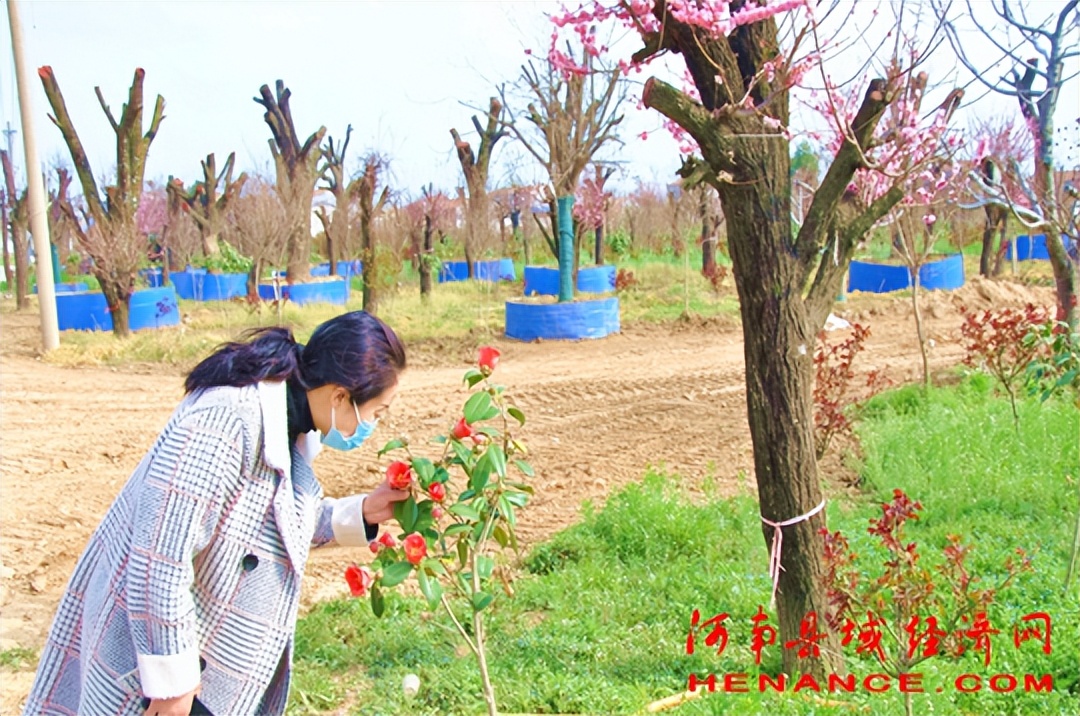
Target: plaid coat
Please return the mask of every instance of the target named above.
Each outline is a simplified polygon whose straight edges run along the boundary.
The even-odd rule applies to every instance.
[[[325,498],[308,462],[319,449],[318,433],[303,435],[291,449],[288,443],[285,383],[263,383],[253,387],[205,389],[185,398],[106,514],[78,562],[59,607],[43,652],[24,714],[142,714],[144,697],[172,697],[201,686],[200,701],[216,715],[283,714],[287,697],[301,580],[310,547],[329,544],[364,545],[371,536],[362,519],[362,495],[337,500]]]

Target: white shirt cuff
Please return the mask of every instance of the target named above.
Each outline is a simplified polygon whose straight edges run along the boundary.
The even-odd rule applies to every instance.
[[[140,684],[145,697],[160,699],[177,697],[195,690],[201,681],[199,653],[197,647],[181,653],[172,655],[152,655],[138,654],[137,659]]]
[[[366,546],[370,540],[369,529],[363,518],[363,502],[366,495],[352,495],[335,500],[331,517],[331,523],[335,542],[342,546]],[[377,525],[372,528],[377,536]]]

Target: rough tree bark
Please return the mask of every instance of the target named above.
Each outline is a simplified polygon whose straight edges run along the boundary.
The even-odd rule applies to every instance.
[[[17,311],[29,308],[29,219],[26,189],[20,194],[16,188],[13,168],[10,156],[5,150],[0,150],[0,159],[4,176],[7,215],[14,256],[14,283]]]
[[[489,221],[487,186],[490,163],[494,146],[506,133],[498,129],[503,107],[497,98],[491,97],[485,127],[475,115],[471,118],[475,129],[480,137],[479,153],[474,153],[469,143],[464,141],[454,127],[450,131],[466,182],[467,193],[466,210],[466,232],[464,246],[468,277],[473,278],[477,247],[486,237]]]
[[[702,224],[701,233],[702,257],[702,274],[710,278],[714,276],[717,269],[716,256],[718,238],[717,234],[718,224],[714,213],[712,200],[707,191],[702,191],[699,196],[700,200],[699,209]]]
[[[94,224],[84,230],[69,202],[64,208],[78,242],[94,261],[93,271],[100,284],[110,312],[116,337],[129,336],[129,301],[134,288],[139,260],[145,253],[134,219],[142,193],[147,153],[164,117],[164,98],[157,96],[148,131],[142,131],[144,69],[137,68],[118,122],[113,116],[99,88],[94,88],[100,104],[116,136],[116,183],[105,187],[104,203],[85,151],[74,127],[52,68],[44,65],[38,72],[53,113],[50,118],[62,133],[81,185],[86,206],[85,214]]]
[[[744,329],[748,416],[762,519],[779,522],[810,513],[822,502],[813,435],[812,396],[814,339],[828,314],[858,239],[902,197],[894,188],[849,222],[840,221],[836,211],[855,170],[863,165],[863,151],[892,96],[884,80],[873,81],[852,124],[852,132],[836,155],[796,237],[790,219],[791,180],[789,142],[780,129],[789,123],[788,90],[765,79],[761,69],[779,53],[777,24],[773,18],[739,27],[726,37],[716,37],[670,18],[664,2],[657,2],[653,11],[664,24],[664,36],[648,38],[638,60],[665,48],[681,54],[702,98],[699,102],[654,77],[645,82],[643,102],[682,126],[699,144],[705,162],[686,161],[680,173],[688,185],[704,180],[718,191],[724,213]],[[812,611],[822,618],[827,609],[820,533],[825,524],[824,511],[784,528],[778,598],[781,643],[800,639],[800,621]],[[827,635],[818,658],[797,661],[793,650],[784,650],[782,667],[789,674],[799,671],[820,676],[844,669],[837,642]],[[747,81],[761,72],[760,82],[750,91],[757,112],[738,111]],[[765,547],[773,545],[774,528],[762,523]],[[838,262],[820,259],[835,254]]]
[[[194,183],[189,190],[185,190],[182,183],[173,180],[166,184],[167,192],[181,201],[200,230],[203,253],[206,257],[216,256],[220,253],[219,240],[225,226],[225,218],[228,206],[240,193],[247,178],[246,173],[241,173],[234,182],[232,177],[235,161],[235,151],[228,156],[220,175],[216,170],[216,162],[214,153],[209,154],[201,164],[203,172],[203,179]]]
[[[327,129],[322,126],[301,145],[295,128],[289,104],[291,93],[281,80],[277,80],[274,94],[266,84],[260,88],[260,96],[253,99],[267,110],[263,116],[272,133],[272,139],[268,140],[275,166],[278,192],[289,209],[291,230],[287,245],[287,279],[289,284],[307,281],[310,277],[310,254],[312,241],[310,221],[314,188],[319,176],[317,164],[321,155],[319,147]]]
[[[363,173],[358,179],[357,190],[361,244],[363,295],[363,310],[377,316],[379,298],[378,293],[378,267],[376,257],[376,241],[373,224],[375,219],[385,206],[389,192],[389,187],[383,187],[381,194],[376,201],[375,196],[378,190],[379,175],[384,161],[372,155],[365,162]]]

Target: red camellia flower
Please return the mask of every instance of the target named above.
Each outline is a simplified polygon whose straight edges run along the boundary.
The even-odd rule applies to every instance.
[[[433,519],[437,520],[441,518],[444,513],[441,508],[436,506],[432,508],[431,514]]]
[[[428,489],[428,493],[432,500],[438,502],[442,502],[446,497],[446,487],[441,483],[435,481]]]
[[[475,432],[472,428],[466,421],[463,416],[455,425],[452,431],[453,437],[459,440],[475,436]]]
[[[378,541],[373,540],[369,542],[369,548],[372,553],[378,553],[382,546]]]
[[[355,597],[363,597],[374,582],[374,573],[366,566],[359,566],[352,564],[345,570],[345,577],[351,593]]]
[[[419,564],[426,555],[427,551],[426,542],[423,536],[418,533],[412,533],[405,537],[403,544],[407,561],[414,565]]]
[[[489,346],[484,346],[479,349],[478,358],[478,365],[484,375],[488,375],[496,369],[500,355],[500,351],[493,347]]]
[[[393,489],[400,490],[407,489],[412,481],[411,467],[407,462],[397,461],[390,464],[386,471],[386,475],[389,486]]]
[[[378,543],[385,547],[393,549],[398,546],[397,540],[388,532],[383,532],[378,539]]]

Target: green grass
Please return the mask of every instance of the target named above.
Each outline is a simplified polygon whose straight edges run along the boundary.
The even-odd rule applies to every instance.
[[[0,669],[17,671],[28,669],[36,664],[38,656],[34,650],[22,647],[16,647],[0,651]]]
[[[677,478],[653,474],[611,497],[602,511],[586,507],[581,522],[531,550],[515,600],[503,600],[489,618],[489,657],[501,711],[547,713],[640,713],[646,703],[685,690],[689,672],[758,674],[748,648],[750,617],[769,597],[765,552],[756,505],[750,497],[719,499],[709,490],[693,503]],[[849,535],[868,575],[880,574],[882,556],[865,532],[867,521],[898,486],[925,504],[924,517],[908,531],[931,564],[937,563],[947,534],[956,532],[975,544],[972,571],[990,583],[1017,546],[1034,553],[1034,570],[1020,576],[991,606],[990,621],[1000,629],[989,668],[971,653],[957,663],[938,657],[920,665],[929,693],[915,696],[915,713],[968,714],[1071,714],[1080,712],[1080,620],[1076,596],[1063,597],[1062,583],[1077,501],[1076,480],[1078,415],[1067,403],[1023,404],[1019,440],[1013,430],[1007,403],[991,395],[987,382],[977,379],[958,387],[922,393],[908,388],[875,399],[861,430],[867,456],[862,472],[869,493],[857,499],[833,498],[828,525]],[[374,619],[366,600],[334,601],[317,606],[298,626],[296,657],[297,685],[291,706],[300,712],[346,703],[349,714],[474,714],[484,712],[475,662],[454,652],[459,642],[418,598],[391,595],[384,619]],[[857,712],[903,713],[901,694],[832,694],[846,706],[828,706],[804,694],[714,694],[672,710],[673,714],[844,714]],[[934,684],[951,684],[960,673],[1053,674],[1056,691],[1050,695],[934,692]],[[722,656],[701,647],[692,657],[685,654],[686,626],[695,607],[706,617],[728,611],[731,641]],[[1048,611],[1053,617],[1054,653],[1050,656],[1011,644],[1011,623],[1032,611]],[[424,683],[418,696],[407,700],[399,688],[403,675],[416,672]],[[761,673],[776,673],[782,656],[776,647],[766,648]],[[878,670],[873,664],[849,659],[849,669],[861,676]]]

